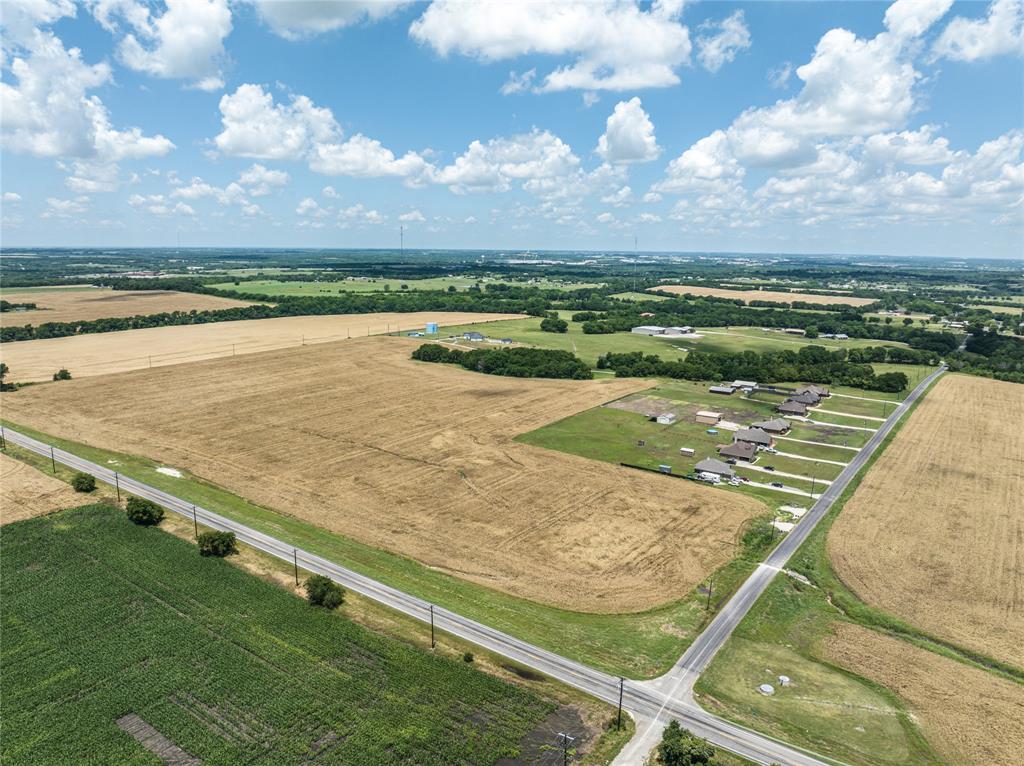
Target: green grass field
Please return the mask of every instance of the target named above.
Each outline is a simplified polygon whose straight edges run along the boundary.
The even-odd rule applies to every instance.
[[[665,359],[677,360],[686,356],[686,351],[675,348],[673,342],[648,336],[623,333],[586,335],[582,331],[582,324],[569,321],[568,333],[553,333],[540,331],[540,318],[531,317],[524,319],[503,320],[489,323],[463,325],[443,328],[439,337],[461,334],[468,331],[478,331],[489,337],[496,338],[508,337],[517,342],[541,348],[570,351],[591,366],[596,364],[598,356],[611,352],[618,353],[640,351],[646,354],[656,354]],[[559,315],[568,321],[573,312],[563,311]]]
[[[256,293],[268,296],[320,296],[351,292],[380,292],[386,289],[394,292],[434,290],[447,290],[450,286],[461,292],[475,285],[500,284],[547,289],[570,290],[600,286],[595,283],[572,283],[559,280],[537,279],[522,282],[489,278],[455,277],[441,277],[421,279],[403,279],[381,278],[355,279],[337,282],[262,280],[217,283],[209,286],[216,289],[240,291],[247,293]]]
[[[632,302],[655,301],[659,301],[672,300],[667,296],[656,295],[652,293],[628,291],[609,295],[608,297],[619,300]]]
[[[552,704],[467,666],[385,639],[338,615],[309,606],[290,594],[219,560],[199,557],[196,547],[158,529],[137,527],[109,506],[97,505],[5,526],[2,566],[4,713],[3,761],[10,764],[153,763],[155,758],[117,728],[115,720],[132,712],[191,755],[208,764],[352,763],[489,764],[517,752],[519,741],[553,710]]]
[[[692,641],[728,594],[755,566],[762,552],[737,549],[738,558],[715,573],[716,591],[711,602],[711,615],[705,612],[705,597],[696,589],[679,600],[650,611],[631,614],[595,614],[566,611],[518,598],[430,569],[413,560],[376,549],[252,503],[186,472],[180,479],[156,471],[160,464],[135,456],[100,449],[50,435],[4,420],[3,424],[102,465],[114,466],[119,472],[283,540],[411,594],[558,653],[617,675],[635,678],[649,678],[665,672]]]
[[[696,340],[680,340],[677,345],[696,350],[722,352],[799,350],[802,346],[813,345],[823,346],[831,350],[882,346],[907,347],[904,343],[866,339],[833,340],[820,338],[808,339],[798,336],[793,336],[777,331],[765,331],[759,328],[741,327],[728,328],[722,327],[696,328],[695,332],[703,334],[703,338]]]

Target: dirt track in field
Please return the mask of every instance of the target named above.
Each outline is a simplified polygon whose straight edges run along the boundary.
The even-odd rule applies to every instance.
[[[983,766],[1018,763],[1024,750],[1024,686],[865,628],[847,623],[837,623],[835,635],[825,639],[824,650],[829,661],[887,687],[903,699],[930,744],[947,763],[959,766]]]
[[[419,312],[415,313],[379,313],[288,317],[151,328],[9,343],[0,348],[0,357],[10,368],[8,379],[16,382],[47,381],[61,367],[67,368],[75,378],[163,366],[333,341],[341,339],[415,329],[423,332],[428,321],[447,326],[521,318],[515,314],[491,314],[471,312]]]
[[[20,293],[3,291],[2,298],[12,303],[35,303],[39,309],[20,312],[5,312],[0,315],[0,321],[5,326],[37,325],[49,322],[87,321],[100,319],[154,314],[173,311],[214,310],[251,305],[254,301],[242,301],[215,296],[172,291],[117,291],[105,288],[79,290],[58,290]]]
[[[25,463],[0,453],[0,524],[5,524],[88,503],[88,495],[75,492],[67,483],[48,475]]]
[[[746,518],[764,508],[756,500],[690,483],[513,442],[516,435],[650,385],[641,380],[569,381],[512,379],[473,373],[452,366],[414,362],[408,357],[419,341],[392,337],[373,337],[26,388],[3,397],[6,418],[88,444],[146,456],[185,469],[250,499],[475,582],[544,603],[582,611],[609,612],[639,611],[679,598],[732,556],[734,532]]]
[[[953,374],[944,376],[926,397],[867,474],[829,532],[828,549],[839,577],[861,598],[938,637],[1024,668],[1024,407],[1024,385]]]
[[[755,300],[790,303],[796,301],[812,304],[825,305],[842,305],[861,306],[875,302],[875,299],[836,295],[829,295],[762,290],[750,291],[688,285],[661,285],[647,289],[653,291],[658,291],[681,295],[689,294],[699,296],[739,299],[745,302]]]

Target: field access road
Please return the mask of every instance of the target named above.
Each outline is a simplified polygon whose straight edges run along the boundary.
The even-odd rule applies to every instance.
[[[528,643],[403,592],[175,496],[13,430],[3,428],[5,440],[79,471],[87,472],[123,492],[155,501],[166,509],[211,528],[235,532],[239,541],[294,565],[297,579],[299,569],[328,576],[355,592],[452,635],[468,641],[614,705],[622,698],[622,707],[637,720],[637,734],[614,763],[639,766],[656,743],[662,726],[670,719],[677,719],[684,727],[724,749],[761,765],[776,763],[786,766],[827,766],[826,762],[811,754],[712,715],[697,706],[691,696],[694,681],[771,580],[806,537],[907,408],[918,398],[927,385],[943,371],[944,367],[922,382],[869,442],[811,510],[749,578],[668,674],[650,682],[625,681]]]
[[[942,365],[918,385],[894,410],[889,417],[790,532],[746,580],[670,671],[657,679],[636,683],[647,686],[678,702],[693,705],[693,686],[742,619],[819,523],[856,475],[866,464],[902,416],[947,368]],[[632,764],[641,762],[638,754],[650,752],[660,739],[660,732],[671,716],[663,714],[648,724],[645,731],[638,729],[636,735],[614,764]]]

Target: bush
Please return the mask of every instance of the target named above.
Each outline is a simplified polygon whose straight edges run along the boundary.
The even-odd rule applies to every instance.
[[[466,663],[473,663],[475,659],[473,653],[469,652],[465,652],[463,655],[463,661]]]
[[[672,720],[663,733],[663,738],[657,749],[658,755],[658,762],[664,766],[698,766],[704,764],[713,765],[716,751],[706,740],[697,737],[687,730],[681,727],[677,720]]]
[[[549,317],[542,320],[540,324],[541,331],[556,333],[566,333],[568,330],[568,323],[563,319]]]
[[[96,487],[96,482],[94,477],[90,474],[82,472],[77,472],[73,478],[71,484],[75,491],[84,493],[88,493],[94,491]]]
[[[64,380],[68,380],[72,379],[70,372],[66,368],[62,368],[53,374],[53,380],[56,381]]]
[[[309,604],[321,606],[327,609],[334,609],[340,606],[344,601],[345,591],[343,587],[326,576],[317,574],[311,576],[305,581],[304,586]]]
[[[145,526],[158,525],[164,516],[164,509],[155,503],[146,499],[135,497],[128,497],[126,516],[134,523]]]
[[[227,531],[209,531],[199,534],[198,539],[199,552],[203,556],[214,556],[223,558],[229,555],[237,553],[237,545],[235,533]]]

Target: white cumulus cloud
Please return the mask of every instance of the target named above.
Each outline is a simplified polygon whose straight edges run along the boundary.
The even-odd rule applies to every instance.
[[[435,0],[410,28],[410,36],[446,57],[454,52],[488,61],[506,60],[526,55],[563,56],[572,60],[541,77],[535,88],[542,91],[583,90],[619,90],[676,85],[679,81],[676,69],[690,61],[691,45],[688,29],[679,22],[683,4],[677,0],[656,0],[647,10],[633,0],[607,0],[548,2],[508,2],[504,0]]]
[[[745,23],[743,11],[739,10],[719,22],[708,22],[701,25],[697,43],[697,60],[709,71],[716,72],[726,63],[732,62],[738,52],[750,47],[751,41],[749,30]]]
[[[657,158],[661,152],[656,140],[654,126],[648,115],[644,110],[638,97],[634,97],[628,101],[619,102],[607,120],[605,133],[599,138],[597,153],[606,161],[614,164],[648,162]]]
[[[950,21],[932,48],[935,56],[965,61],[981,60],[1004,54],[1024,54],[1024,0],[994,0],[989,6],[986,17],[982,19],[971,19],[956,17]]]
[[[417,209],[413,210],[400,215],[399,214],[398,220],[404,222],[425,222],[427,218]]]
[[[262,19],[275,33],[289,40],[297,40],[333,31],[362,22],[372,22],[387,17],[402,7],[411,4],[409,0],[253,0]]]

